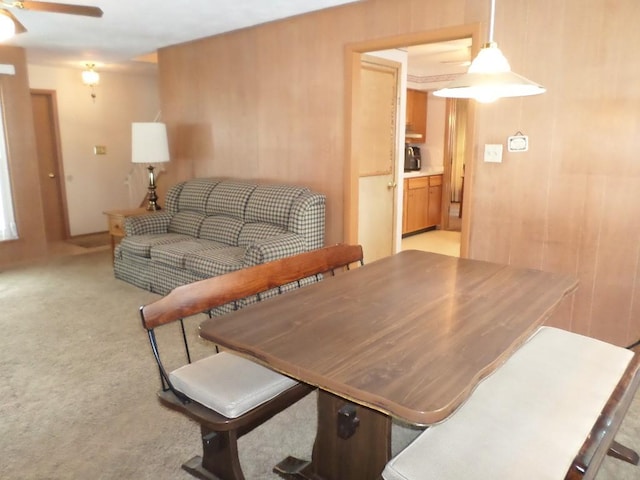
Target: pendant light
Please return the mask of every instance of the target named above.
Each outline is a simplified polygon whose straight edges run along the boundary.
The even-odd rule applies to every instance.
[[[95,91],[95,87],[99,84],[100,79],[100,75],[95,69],[95,64],[91,63],[92,64],[86,64],[86,69],[82,71],[81,75],[83,83],[91,88],[91,97],[95,104],[96,95]]]
[[[491,12],[489,36],[489,41],[482,48],[471,64],[466,74],[462,75],[448,84],[443,88],[433,92],[435,96],[453,98],[471,98],[483,103],[491,102],[503,97],[514,97],[536,95],[546,92],[545,88],[511,71],[509,63],[493,40],[495,9],[495,0],[491,0]]]

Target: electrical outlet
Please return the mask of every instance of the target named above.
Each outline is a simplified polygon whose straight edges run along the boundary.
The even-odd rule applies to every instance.
[[[503,144],[485,144],[484,157],[484,162],[497,163],[502,163],[502,158]]]

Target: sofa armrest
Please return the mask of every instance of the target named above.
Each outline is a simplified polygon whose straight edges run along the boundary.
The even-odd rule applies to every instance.
[[[150,234],[159,234],[168,232],[168,228],[172,215],[167,212],[160,211],[142,215],[126,217],[124,223],[124,231],[127,236]]]
[[[268,262],[282,258],[302,253],[308,250],[306,242],[302,236],[294,233],[285,233],[272,237],[251,243],[246,250],[243,262],[244,267],[252,266]]]

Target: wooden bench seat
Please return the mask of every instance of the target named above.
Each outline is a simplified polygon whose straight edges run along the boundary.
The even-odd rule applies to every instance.
[[[638,356],[629,350],[587,337],[550,327],[542,327],[502,366],[480,383],[465,404],[443,422],[430,427],[386,465],[383,474],[385,480],[451,479],[500,480],[523,478],[556,480],[594,477],[602,460],[612,445],[614,436],[638,387]],[[623,448],[622,454],[616,447],[617,456],[637,464],[638,459],[634,452]]]

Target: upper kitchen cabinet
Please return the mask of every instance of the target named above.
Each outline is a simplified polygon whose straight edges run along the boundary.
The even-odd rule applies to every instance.
[[[424,143],[426,139],[427,100],[427,92],[412,89],[408,89],[406,97],[406,143]]]

